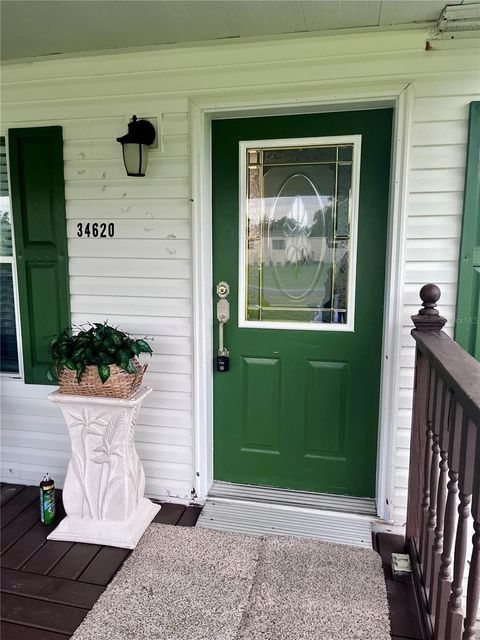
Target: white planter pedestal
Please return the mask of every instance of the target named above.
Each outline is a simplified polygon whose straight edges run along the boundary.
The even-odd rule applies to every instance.
[[[133,549],[160,507],[144,497],[145,477],[144,470],[135,448],[134,437],[136,420],[142,401],[153,389],[149,387],[143,387],[128,399],[107,398],[61,394],[57,391],[49,395],[48,399],[58,404],[64,416],[71,437],[71,455],[63,491],[63,502],[67,516],[47,539],[91,543]]]

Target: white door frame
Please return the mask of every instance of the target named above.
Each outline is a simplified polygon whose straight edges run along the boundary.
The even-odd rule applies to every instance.
[[[406,234],[406,205],[409,139],[413,93],[412,87],[403,83],[373,84],[356,91],[346,86],[342,89],[336,86],[334,95],[324,88],[319,88],[317,94],[300,96],[293,87],[289,95],[260,99],[251,94],[234,99],[224,95],[218,98],[194,99],[190,100],[192,200],[192,222],[193,316],[192,320],[194,441],[194,485],[199,502],[204,500],[213,481],[213,328],[211,162],[211,123],[213,119],[309,113],[373,108],[394,107],[394,113],[386,265],[381,385],[379,419],[376,494],[378,517],[391,522],[393,512],[396,405],[400,356],[402,289]]]

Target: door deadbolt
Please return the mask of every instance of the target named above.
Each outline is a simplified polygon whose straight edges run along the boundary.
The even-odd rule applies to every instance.
[[[217,284],[216,289],[217,295],[221,298],[225,298],[229,295],[230,289],[229,285],[226,281],[222,281]]]

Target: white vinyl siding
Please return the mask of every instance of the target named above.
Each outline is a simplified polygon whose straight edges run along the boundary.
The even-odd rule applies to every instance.
[[[400,383],[398,409],[398,421],[395,428],[397,438],[394,507],[395,520],[400,523],[406,519],[411,410],[414,377],[413,362],[415,353],[414,342],[410,335],[412,325],[410,317],[419,310],[419,287],[428,282],[433,282],[440,287],[442,294],[439,303],[440,313],[448,319],[444,330],[453,338],[457,288],[458,256],[461,231],[466,158],[469,103],[479,97],[480,81],[471,83],[459,82],[440,83],[436,82],[415,83],[416,97],[413,110],[410,160],[406,257],[404,279]]]
[[[448,330],[452,332],[464,173],[468,104],[478,93],[478,54],[467,45],[453,50],[425,51],[426,30],[283,38],[260,42],[229,42],[135,52],[43,60],[4,66],[2,129],[56,124],[63,125],[72,317],[73,323],[107,320],[138,336],[153,336],[153,355],[144,381],[155,389],[140,412],[136,443],[145,468],[147,495],[158,498],[189,499],[194,483],[194,417],[192,413],[192,295],[190,146],[189,100],[219,96],[234,104],[253,96],[277,102],[301,95],[328,97],[335,103],[339,94],[361,93],[362,86],[378,86],[380,92],[394,82],[413,86],[414,99],[408,181],[408,240],[405,249],[401,358],[396,395],[396,450],[391,462],[395,470],[394,517],[399,524],[405,520],[410,414],[414,351],[409,316],[418,310],[418,290],[424,282],[434,281],[442,287],[441,312],[449,318]],[[2,400],[3,424],[2,481],[36,482],[47,470],[62,484],[69,452],[68,433],[57,409],[44,399],[51,387],[24,385],[21,381],[3,378]],[[117,137],[125,133],[128,120],[132,114],[159,119],[159,149],[150,152],[147,178],[126,178]],[[96,220],[115,223],[115,238],[102,240],[76,237],[76,223]]]
[[[70,280],[72,324],[106,320],[139,337],[152,337],[153,357],[141,357],[148,366],[145,382],[155,389],[145,400],[136,433],[137,448],[146,472],[148,494],[156,497],[189,498],[193,487],[191,390],[192,384],[190,222],[188,135],[187,100],[181,102],[182,111],[162,116],[163,154],[152,155],[147,178],[126,179],[120,146],[114,139],[125,131],[129,117],[61,120],[64,134],[67,226]],[[2,393],[2,478],[11,481],[36,482],[46,470],[62,485],[69,453],[69,438],[57,408],[44,399],[51,387],[24,385],[18,380],[2,379]],[[115,222],[115,237],[105,239],[77,238],[77,224],[93,221]],[[32,126],[32,122],[23,122],[14,126]]]

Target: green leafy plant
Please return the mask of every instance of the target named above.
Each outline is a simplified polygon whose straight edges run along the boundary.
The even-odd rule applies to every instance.
[[[97,366],[99,376],[104,385],[110,375],[110,365],[117,365],[129,373],[138,373],[133,358],[142,353],[152,354],[152,350],[146,339],[135,340],[122,331],[105,323],[93,323],[88,329],[81,327],[79,332],[74,334],[71,327],[64,329],[51,343],[49,349],[52,361],[47,377],[52,381],[58,380],[61,369],[65,368],[76,371],[76,377],[79,382],[88,365]]]

